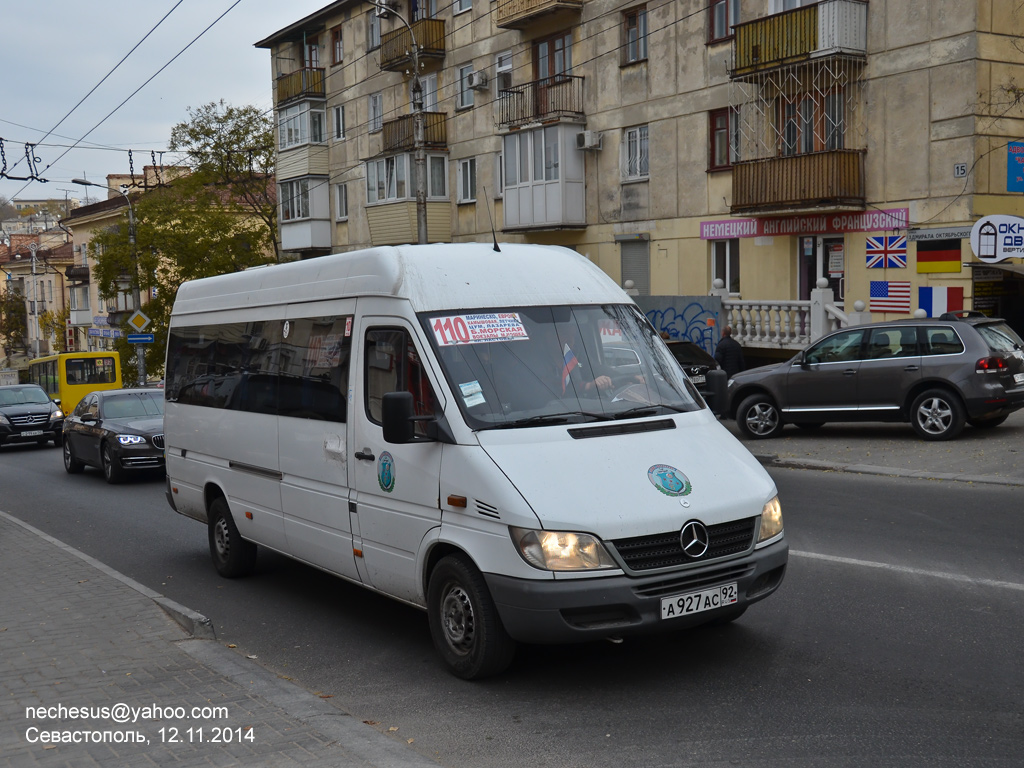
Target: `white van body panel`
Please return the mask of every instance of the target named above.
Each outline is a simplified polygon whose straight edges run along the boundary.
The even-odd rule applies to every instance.
[[[681,528],[688,519],[697,518],[710,525],[746,517],[758,517],[765,503],[775,494],[774,485],[759,464],[717,420],[709,410],[672,416],[676,429],[573,440],[564,429],[543,428],[481,432],[478,437],[483,448],[531,504],[546,530],[574,530],[592,533],[607,541]],[[671,497],[662,493],[649,481],[648,470],[654,465],[672,465],[692,483],[692,491],[683,497]]]

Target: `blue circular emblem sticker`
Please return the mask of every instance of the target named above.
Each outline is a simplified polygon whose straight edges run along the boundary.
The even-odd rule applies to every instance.
[[[692,485],[686,476],[677,468],[667,465],[657,464],[648,469],[648,478],[655,488],[666,495],[676,497],[688,495],[692,490]]]
[[[394,463],[392,455],[388,452],[384,450],[379,457],[377,467],[378,482],[382,490],[389,493],[393,490],[395,484]]]

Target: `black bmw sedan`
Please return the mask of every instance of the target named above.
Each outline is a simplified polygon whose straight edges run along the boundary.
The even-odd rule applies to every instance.
[[[119,483],[130,471],[164,468],[163,416],[164,406],[164,392],[158,389],[119,389],[93,392],[82,399],[73,412],[65,419],[63,451],[65,469],[70,474],[80,473],[86,465],[101,469],[108,483]]]

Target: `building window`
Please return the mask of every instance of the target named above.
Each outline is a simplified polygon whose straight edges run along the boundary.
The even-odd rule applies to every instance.
[[[712,280],[721,279],[731,295],[740,295],[740,287],[739,239],[711,241],[712,253]]]
[[[415,187],[410,172],[412,166],[412,156],[407,153],[388,157],[366,161],[366,182],[367,204],[386,203],[415,199]],[[428,199],[447,199],[447,160],[445,156],[437,155],[427,155],[427,189]]]
[[[779,132],[779,153],[784,156],[841,149],[845,146],[845,96],[843,90],[823,95],[798,94],[788,99],[780,100],[778,108]]]
[[[649,175],[648,132],[648,126],[644,125],[626,129],[623,134],[622,149],[622,174],[623,180],[634,180],[647,179]]]
[[[337,221],[348,221],[348,206],[347,185],[343,183],[335,185],[335,203],[336,215],[335,217]]]
[[[344,51],[342,31],[341,25],[334,27],[331,31],[332,64],[336,65],[341,63],[344,58]]]
[[[280,218],[282,222],[309,218],[309,184],[308,179],[299,179],[279,183],[279,201],[281,213]]]
[[[496,188],[494,198],[499,199],[503,197],[504,187],[504,152],[499,152],[496,156],[495,174]]]
[[[372,8],[368,15],[368,36],[367,47],[369,51],[380,47],[381,41],[381,26],[380,17],[377,15],[376,8]]]
[[[319,68],[320,64],[319,59],[319,42],[317,38],[313,38],[304,44],[304,66],[307,68]]]
[[[457,194],[459,203],[464,203],[475,202],[476,198],[476,158],[470,158],[458,161],[458,185]]]
[[[453,7],[453,14],[458,14],[472,9],[472,0],[454,0]]]
[[[437,112],[437,95],[438,83],[437,72],[432,74],[421,76],[420,80],[423,102],[423,112]],[[415,113],[415,107],[413,93],[413,81],[410,81],[410,110]]]
[[[709,169],[714,170],[731,167],[738,159],[738,116],[735,110],[731,108],[716,109],[710,113],[710,140]]]
[[[415,0],[412,3],[413,14],[412,14],[413,20],[418,20],[430,18],[436,18],[437,14],[437,0],[419,0],[418,4]]]
[[[632,63],[648,59],[647,42],[647,16],[646,7],[629,10],[624,13],[624,26],[625,44],[624,49],[625,63]]]
[[[843,149],[845,145],[845,104],[842,93],[830,93],[825,96],[825,149],[829,151]]]
[[[369,95],[369,118],[368,123],[370,132],[378,132],[382,130],[383,112],[382,93],[378,92]]]
[[[280,110],[278,118],[279,140],[279,149],[283,150],[307,143],[322,143],[325,139],[325,113],[322,106],[314,106],[307,102],[294,105]]]
[[[495,55],[495,76],[496,82],[495,93],[511,88],[512,84],[513,59],[511,51],[505,51]]]
[[[468,83],[469,76],[474,72],[472,64],[458,68],[459,78],[457,100],[457,108],[465,108],[472,107],[474,103],[474,94]]]
[[[650,268],[649,241],[645,239],[627,240],[620,241],[620,273],[623,286],[630,280],[638,295],[650,295]]]
[[[566,32],[549,39],[540,41],[534,44],[534,55],[535,79],[540,80],[548,78],[556,78],[571,74],[572,66],[572,32]]]
[[[732,37],[733,33],[732,27],[738,22],[739,6],[739,0],[713,0],[709,6],[709,42],[714,42]]]
[[[345,140],[345,106],[343,105],[333,107],[334,137],[335,140]]]

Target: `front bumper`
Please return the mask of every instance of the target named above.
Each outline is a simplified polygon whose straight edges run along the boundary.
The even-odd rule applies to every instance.
[[[57,445],[61,442],[63,430],[63,419],[53,422],[46,422],[41,424],[19,425],[10,425],[4,424],[0,425],[0,444],[7,444],[33,442],[37,442],[41,440],[53,440]],[[29,434],[38,432],[42,434]]]
[[[782,582],[788,558],[788,543],[784,539],[741,558],[716,562],[700,568],[670,571],[638,578],[623,575],[569,580],[524,580],[488,573],[484,576],[506,631],[515,640],[532,643],[565,643],[680,629],[705,623],[719,616],[763,599],[775,591]],[[731,606],[667,620],[661,619],[661,598],[692,592],[732,582],[738,583],[739,601]]]
[[[165,465],[164,451],[147,444],[134,446],[118,444],[114,452],[115,457],[123,469],[128,470],[163,469]]]

